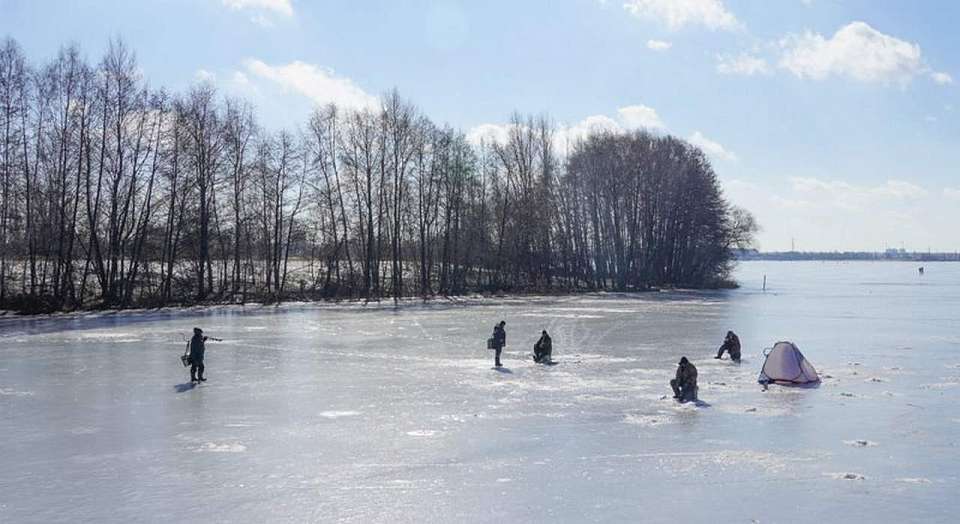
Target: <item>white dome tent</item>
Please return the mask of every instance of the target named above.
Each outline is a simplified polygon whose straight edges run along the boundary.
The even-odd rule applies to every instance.
[[[806,359],[794,343],[786,341],[776,342],[773,348],[765,351],[766,359],[761,370],[758,382],[765,385],[769,384],[792,385],[814,385],[819,383],[820,379],[815,369]]]

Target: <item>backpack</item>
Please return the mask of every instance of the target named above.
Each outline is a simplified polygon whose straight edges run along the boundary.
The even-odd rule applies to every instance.
[[[185,353],[180,357],[182,363],[184,367],[188,367],[192,365],[192,361],[189,355],[190,346],[190,342],[188,340],[186,347]]]

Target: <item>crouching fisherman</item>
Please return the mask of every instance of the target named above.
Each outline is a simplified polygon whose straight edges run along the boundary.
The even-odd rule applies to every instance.
[[[679,400],[680,402],[697,401],[697,372],[696,368],[686,357],[682,357],[677,368],[675,379],[669,381],[674,393],[674,398]]]
[[[717,354],[714,358],[717,359],[721,359],[724,352],[728,352],[733,361],[739,363],[741,358],[741,344],[737,335],[733,331],[728,331],[723,343],[720,347]]]
[[[205,382],[204,373],[205,368],[204,366],[205,340],[223,341],[217,338],[204,336],[201,328],[195,327],[193,336],[190,341],[190,352],[189,356],[191,364],[191,382]]]
[[[551,363],[552,349],[552,339],[544,329],[540,338],[534,346],[534,361],[538,363]]]

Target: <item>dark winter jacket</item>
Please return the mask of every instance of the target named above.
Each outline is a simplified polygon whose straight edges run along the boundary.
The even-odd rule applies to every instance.
[[[548,335],[542,335],[538,342],[536,344],[534,348],[536,353],[540,355],[551,355],[552,351],[552,338]]]
[[[190,360],[195,363],[203,362],[205,350],[205,341],[209,338],[205,336],[195,334],[191,339],[190,344]]]
[[[498,324],[495,326],[493,334],[494,344],[494,349],[502,349],[506,344],[506,333],[503,327]]]
[[[697,369],[692,363],[686,362],[688,363],[679,365],[676,372],[676,382],[678,386],[684,389],[696,387],[697,383]]]
[[[741,346],[739,338],[736,334],[731,334],[730,336],[726,337],[723,344],[719,350],[718,357],[722,356],[724,351],[728,352],[733,360],[739,361],[741,357]]]

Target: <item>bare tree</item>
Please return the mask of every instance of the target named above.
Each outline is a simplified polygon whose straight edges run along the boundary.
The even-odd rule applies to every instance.
[[[260,131],[252,106],[240,99],[222,99],[210,84],[200,84],[179,95],[150,89],[140,76],[134,53],[121,41],[113,40],[96,67],[89,65],[76,47],[65,47],[50,62],[33,69],[14,40],[9,39],[0,44],[0,306],[32,311],[232,300],[276,300],[313,293],[328,298],[455,294],[481,290],[636,289],[660,285],[713,286],[729,276],[733,251],[750,245],[758,226],[750,213],[726,203],[706,155],[681,139],[644,133],[595,133],[573,144],[570,154],[558,154],[550,118],[513,114],[504,139],[470,143],[462,132],[435,124],[395,90],[383,96],[377,109],[317,108],[310,116],[304,133]]]

